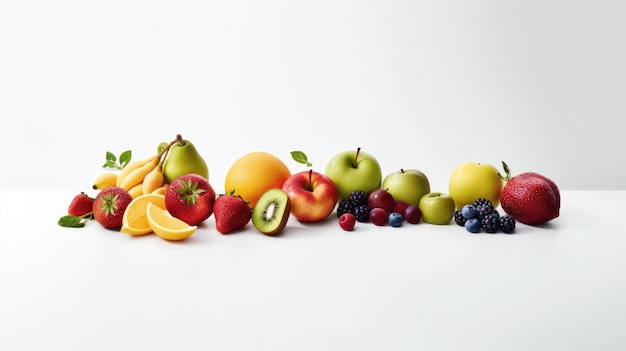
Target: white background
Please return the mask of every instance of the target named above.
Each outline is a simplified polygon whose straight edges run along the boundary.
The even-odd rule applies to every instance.
[[[300,350],[624,350],[626,314],[625,241],[621,220],[626,186],[621,125],[626,111],[625,1],[364,1],[88,1],[0,0],[0,134],[4,143],[0,171],[0,350],[121,350],[125,349]],[[209,164],[211,184],[220,192],[228,166],[244,153],[260,149],[279,155],[295,171],[305,168],[289,159],[289,150],[304,150],[319,170],[336,153],[359,146],[379,159],[385,174],[403,167],[421,169],[429,176],[433,190],[445,191],[451,171],[462,162],[509,163],[514,173],[534,170],[553,178],[563,190],[561,217],[543,226],[518,225],[515,235],[472,235],[456,225],[439,226],[424,224],[394,228],[360,224],[354,232],[341,231],[335,218],[308,226],[291,218],[282,237],[266,237],[251,227],[230,236],[218,234],[211,218],[187,241],[172,244],[153,235],[137,238],[104,229],[93,221],[78,231],[55,225],[73,195],[89,188],[109,150],[117,154],[130,148],[138,159],[153,153],[158,143],[179,134],[194,142]]]
[[[403,168],[419,168],[429,176],[433,190],[444,191],[453,168],[466,161],[490,163],[501,169],[500,161],[507,161],[513,172],[536,171],[554,179],[563,190],[626,189],[622,152],[625,146],[620,123],[626,111],[626,50],[623,38],[625,2],[617,1],[344,1],[64,1],[0,0],[0,112],[4,146],[0,187],[87,190],[104,160],[105,150],[118,154],[130,148],[138,159],[153,153],[159,142],[173,139],[178,133],[195,143],[209,165],[211,183],[220,191],[227,168],[242,154],[255,150],[270,151],[283,159],[294,172],[305,168],[290,159],[289,150],[304,150],[320,171],[334,154],[360,146],[379,160],[385,174]]]

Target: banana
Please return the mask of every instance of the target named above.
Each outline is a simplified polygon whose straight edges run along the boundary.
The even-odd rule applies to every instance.
[[[137,185],[142,183],[147,174],[151,171],[158,166],[160,160],[158,157],[154,157],[153,159],[146,163],[142,166],[133,170],[124,177],[120,183],[120,187],[128,191],[128,190]]]
[[[147,174],[143,180],[142,185],[142,190],[144,194],[150,193],[163,185],[164,181],[164,176],[162,170],[162,165],[159,163],[154,169]]]
[[[129,194],[133,197],[131,198],[135,198],[143,194],[142,189],[142,184],[137,184],[128,190]]]
[[[166,195],[165,194],[169,186],[169,184],[165,184],[160,187],[152,191],[153,195],[154,194]]]
[[[152,162],[155,160],[159,160],[159,155],[153,155],[145,159],[135,161],[128,164],[118,173],[116,181],[116,186],[121,187],[122,182],[129,174],[138,169],[142,167],[146,164]]]
[[[116,185],[117,177],[118,177],[117,173],[109,172],[105,172],[96,177],[96,178],[93,184],[93,189],[97,190],[101,190],[111,186],[115,186]]]

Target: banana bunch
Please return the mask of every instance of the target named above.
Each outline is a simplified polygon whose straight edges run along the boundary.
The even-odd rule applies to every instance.
[[[129,192],[133,198],[140,195],[154,192],[164,194],[168,186],[165,182],[162,167],[161,158],[162,154],[156,154],[145,159],[132,162],[127,165],[118,173],[107,172],[99,175],[94,182],[93,189],[103,189],[110,186],[117,186],[122,188]]]
[[[158,154],[139,161],[132,162],[123,168],[118,175],[116,181],[116,185],[128,191],[134,198],[140,195],[150,193],[164,186],[164,178],[161,161],[161,154]]]

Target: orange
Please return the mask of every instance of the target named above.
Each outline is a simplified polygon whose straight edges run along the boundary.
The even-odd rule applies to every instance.
[[[158,206],[148,202],[146,213],[147,220],[153,232],[163,239],[174,241],[182,240],[186,239],[196,231],[197,226],[191,226],[179,219],[171,215],[168,211],[158,207]]]
[[[255,151],[244,155],[234,162],[227,173],[225,179],[225,192],[229,194],[232,190],[250,203],[253,209],[263,193],[272,188],[281,188],[286,179],[291,176],[291,172],[284,162],[277,157],[269,153],[261,151]]]
[[[158,194],[144,194],[136,197],[130,202],[123,215],[121,232],[133,235],[142,235],[152,233],[152,229],[149,225],[146,214],[148,204],[151,203],[165,210],[164,195]]]

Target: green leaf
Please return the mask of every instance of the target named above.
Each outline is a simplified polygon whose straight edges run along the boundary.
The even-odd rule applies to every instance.
[[[122,168],[126,166],[131,160],[132,154],[131,150],[126,150],[120,154],[119,161],[120,161],[120,165]]]
[[[106,160],[109,161],[116,162],[117,160],[116,156],[112,153],[108,151],[106,153]]]
[[[311,165],[313,164],[308,161],[308,157],[301,151],[292,151],[291,154],[292,158],[297,162],[304,164],[309,167],[313,166]]]
[[[117,162],[117,157],[112,153],[108,151],[106,153],[106,163],[101,167],[106,168],[111,168],[120,170],[126,166],[131,160],[132,154],[130,150],[126,150],[120,154],[119,159],[119,165]]]
[[[502,175],[499,171],[498,174],[498,175],[503,181],[507,182],[509,181],[511,177],[511,173],[510,169],[507,164],[503,161],[502,160],[502,164],[505,174],[506,175]]]
[[[83,217],[79,217],[70,215],[66,215],[61,217],[58,221],[58,225],[59,225],[63,227],[78,228],[83,227],[85,226],[85,222],[83,221]]]

